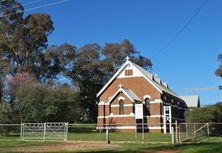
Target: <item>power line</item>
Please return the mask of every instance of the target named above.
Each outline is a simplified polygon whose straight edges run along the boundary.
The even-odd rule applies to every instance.
[[[28,3],[23,3],[22,6],[28,5],[36,3],[43,1],[44,0],[34,0],[36,1],[26,2]]]
[[[0,18],[6,17],[12,15],[21,13],[31,11],[36,9],[45,8],[46,7],[55,5],[66,2],[67,1],[69,0],[61,0],[56,2],[45,4],[46,5],[42,5],[35,7],[34,7],[21,11],[13,13],[6,14],[2,16],[0,16]],[[30,1],[29,3],[31,3]]]
[[[28,3],[23,3],[22,6],[28,5],[36,3],[43,1],[44,0],[34,0],[36,1],[26,2]]]
[[[156,57],[161,53],[176,40],[182,33],[191,23],[194,19],[196,17],[197,17],[200,12],[204,7],[206,4],[208,0],[204,0],[200,7],[195,12],[187,21],[177,33],[175,33],[175,35],[168,41],[167,42],[163,47],[154,54],[151,58],[152,59]]]
[[[22,6],[24,6],[33,4],[43,1],[41,0],[34,0],[36,1],[26,2],[28,3],[23,3]],[[19,5],[18,5],[14,7],[10,7],[13,8],[19,8],[21,6]],[[3,0],[1,1],[0,2],[0,3],[6,1],[8,0]],[[10,8],[5,8],[8,9]]]

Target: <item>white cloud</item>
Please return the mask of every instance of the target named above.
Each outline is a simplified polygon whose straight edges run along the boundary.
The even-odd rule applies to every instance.
[[[199,91],[211,91],[216,90],[219,88],[217,87],[194,87],[190,88],[186,88],[188,89],[186,90],[198,92]]]

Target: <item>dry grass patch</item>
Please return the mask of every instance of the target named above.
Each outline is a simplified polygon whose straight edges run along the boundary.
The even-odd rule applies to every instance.
[[[98,150],[107,150],[114,149],[114,150],[118,148],[120,146],[117,144],[107,144],[103,142],[99,142],[77,141],[74,142],[70,141],[69,142],[56,144],[45,144],[38,146],[30,146],[18,147],[10,149],[4,150],[6,152],[21,152],[25,153],[36,152],[65,152],[82,151],[89,150],[93,151]]]

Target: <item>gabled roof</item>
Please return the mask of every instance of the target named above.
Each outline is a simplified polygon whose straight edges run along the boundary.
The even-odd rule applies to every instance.
[[[184,100],[186,103],[188,107],[200,107],[200,103],[199,96],[195,95],[191,96],[180,96],[180,98]]]
[[[108,86],[112,83],[115,78],[117,78],[120,73],[126,68],[128,64],[132,65],[138,69],[146,80],[151,84],[161,93],[163,93],[164,92],[179,98],[176,94],[177,93],[175,93],[169,88],[167,83],[163,82],[157,77],[155,75],[144,69],[138,65],[132,62],[128,59],[126,61],[113,76],[99,92],[98,91],[97,97],[101,95]]]
[[[122,87],[122,85],[119,85],[119,88],[109,100],[108,103],[109,103],[116,97],[118,93],[122,92],[133,102],[137,101],[141,101],[141,100],[134,92],[129,89]]]
[[[165,92],[176,97],[178,97],[175,92],[174,92],[168,87],[167,83],[163,82],[157,77],[153,74],[146,70],[136,64],[132,62],[131,63],[139,70],[141,71],[146,78],[147,79],[148,79],[153,83],[155,87],[157,87],[160,91]]]

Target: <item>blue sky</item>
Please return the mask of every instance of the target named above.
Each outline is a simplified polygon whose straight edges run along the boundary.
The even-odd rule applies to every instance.
[[[59,45],[66,42],[79,47],[87,43],[96,42],[103,46],[105,42],[120,42],[126,38],[130,40],[138,50],[140,50],[142,55],[148,57],[152,57],[153,67],[152,72],[157,74],[163,80],[169,83],[170,87],[179,95],[200,95],[202,105],[212,104],[222,100],[221,91],[217,90],[222,79],[215,77],[214,72],[218,65],[217,57],[219,53],[222,53],[222,0],[216,0],[212,1],[208,0],[205,6],[184,31],[162,52],[156,56],[154,56],[184,25],[191,16],[196,12],[203,2],[203,0],[125,0],[69,0],[69,1],[56,5],[44,8],[38,9],[28,13],[42,12],[47,13],[51,16],[55,26],[55,30],[49,38],[49,45],[54,44]],[[26,9],[36,6],[58,1],[59,0],[45,0],[34,4],[25,6]],[[19,0],[23,3],[30,2],[27,0]]]

